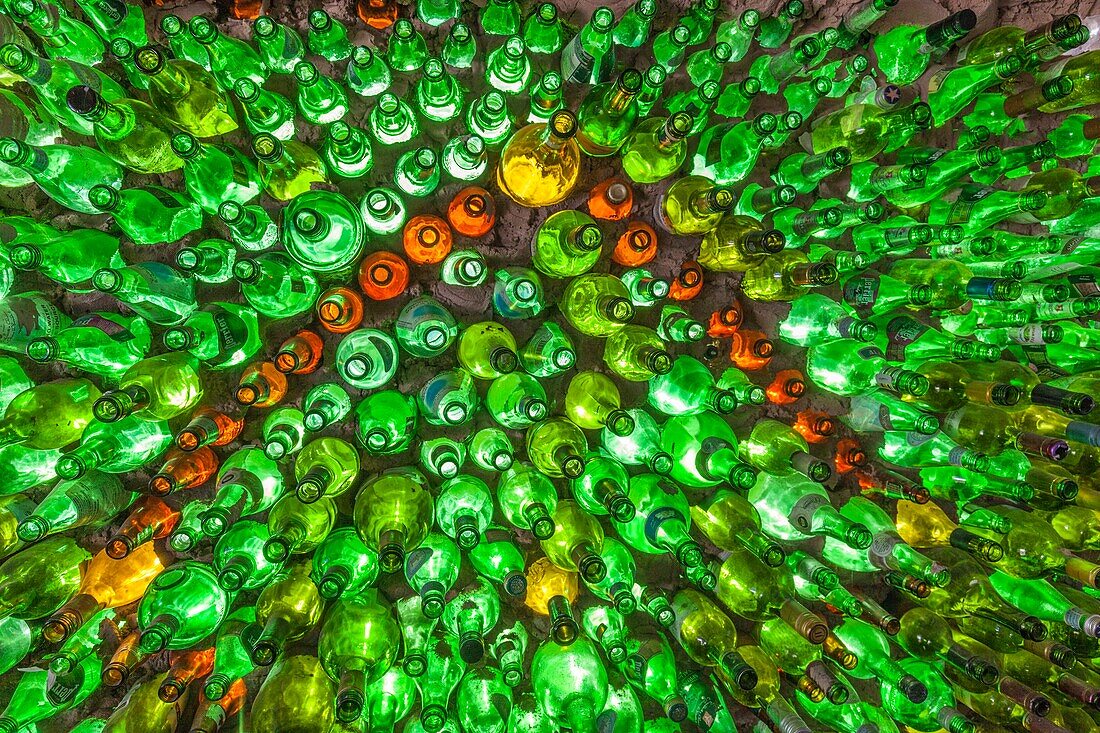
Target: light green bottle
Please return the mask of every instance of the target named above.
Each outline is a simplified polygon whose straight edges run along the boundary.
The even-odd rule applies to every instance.
[[[634,318],[634,311],[629,292],[618,277],[607,274],[586,274],[572,279],[561,296],[558,307],[571,325],[585,335],[605,338],[620,330]]]
[[[604,362],[616,375],[628,381],[646,381],[657,375],[667,373],[672,367],[672,357],[666,350],[665,344],[655,330],[643,326],[625,325],[606,339],[603,357]]]
[[[111,215],[116,223],[134,243],[145,245],[177,241],[202,226],[202,211],[199,206],[183,195],[158,186],[151,186],[119,189],[105,184],[97,184],[88,191],[88,202],[102,213]]]
[[[92,124],[97,144],[104,153],[125,167],[139,173],[165,173],[182,168],[182,161],[171,149],[172,124],[158,111],[144,102],[131,99],[117,99],[111,102],[90,86],[82,85],[70,88],[65,98],[70,110]]]
[[[167,420],[190,410],[202,399],[203,389],[198,369],[198,360],[186,352],[174,352],[141,360],[123,374],[116,388],[103,393],[94,405],[93,412],[98,420],[109,423],[116,422],[131,415],[148,420]]]
[[[685,162],[687,154],[687,139],[696,123],[692,115],[684,111],[678,111],[668,117],[651,117],[644,120],[635,127],[621,148],[622,164],[624,172],[633,182],[646,184],[659,182],[675,174]]]
[[[549,411],[546,393],[540,382],[529,375],[519,372],[514,372],[495,378],[490,385],[485,400],[485,406],[491,418],[506,429],[524,429],[546,417]]]
[[[327,182],[327,171],[323,162],[317,152],[308,146],[295,140],[281,141],[270,133],[259,133],[252,139],[251,148],[258,161],[259,174],[265,190],[273,197],[281,201],[288,201],[311,189],[313,184]]]
[[[621,408],[621,399],[618,388],[611,379],[600,373],[589,371],[582,371],[573,376],[567,389],[565,400],[565,414],[575,424],[582,428],[595,430],[606,427],[612,432],[619,436],[627,435],[633,430],[634,424],[628,413]]]
[[[544,641],[536,651],[531,663],[532,677],[532,689],[544,713],[557,725],[565,725],[578,732],[591,733],[596,730],[596,718],[603,709],[607,699],[607,674],[594,643],[586,637],[580,637],[570,646],[560,646],[553,640]],[[584,670],[579,674],[573,674],[578,670]]]

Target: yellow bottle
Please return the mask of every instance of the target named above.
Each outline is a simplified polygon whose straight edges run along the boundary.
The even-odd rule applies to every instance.
[[[576,637],[578,628],[570,610],[577,597],[579,588],[576,573],[559,567],[545,557],[539,557],[526,571],[527,591],[524,602],[527,607],[539,614],[551,618],[551,636],[558,644],[570,644]]]
[[[988,562],[996,562],[1003,558],[1004,548],[997,542],[984,538],[961,527],[952,521],[936,503],[919,504],[906,500],[898,500],[897,504],[896,525],[899,536],[913,548],[922,549],[936,547],[950,546],[967,551]]]
[[[129,693],[124,704],[115,710],[106,723],[102,733],[174,733],[188,698],[184,695],[171,703],[164,702],[158,696],[158,689],[168,675],[163,673],[137,686]]]
[[[565,199],[576,186],[581,170],[581,153],[575,138],[577,127],[576,117],[568,110],[558,110],[547,123],[536,123],[525,126],[513,135],[502,151],[496,174],[497,182],[502,191],[518,204],[532,208],[552,205]]]
[[[323,669],[318,659],[307,655],[299,655],[282,659],[268,675],[256,696],[251,709],[252,729],[257,733],[328,733],[334,725],[334,685]]]

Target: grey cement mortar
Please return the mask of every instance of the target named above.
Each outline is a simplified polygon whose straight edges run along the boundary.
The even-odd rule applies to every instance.
[[[490,236],[474,242],[456,235],[455,247],[474,246],[484,254],[491,268],[529,262],[531,238],[539,223],[553,210],[584,207],[588,189],[619,170],[616,158],[588,159],[576,192],[561,204],[544,210],[526,210],[496,195],[498,222]],[[999,6],[989,2],[903,0],[876,31],[900,22],[933,21],[968,6],[980,14],[979,31],[1003,23],[1029,28],[1072,9],[1083,16],[1100,8],[1100,0],[1074,7],[1061,0],[1043,0]],[[463,324],[491,318],[491,279],[479,289],[450,287],[438,281],[436,268],[413,266],[409,296],[428,291],[449,307]],[[366,27],[355,17],[354,2],[267,1],[266,13],[304,33],[306,13],[318,4],[349,25],[353,40],[383,51],[386,34]],[[67,213],[35,189],[0,189],[0,210],[13,213],[27,211],[62,228],[80,226],[113,227],[109,218]],[[21,276],[17,289],[44,290],[73,316],[94,310],[119,310],[114,299],[97,294],[70,295],[49,281]],[[80,708],[38,726],[40,733],[63,733],[86,716],[107,717],[122,699],[125,689],[102,688]],[[701,321],[739,295],[739,276],[707,272],[703,294],[685,306]],[[816,389],[791,409],[772,406],[738,411],[733,417],[734,425],[748,425],[763,415],[791,422],[795,411],[811,407],[836,415],[845,410],[841,401]],[[658,258],[648,266],[660,277],[673,278],[681,262],[697,255],[698,239],[661,234]],[[172,263],[179,246],[208,237],[227,237],[227,233],[208,217],[204,229],[179,243],[146,247],[124,244],[123,255],[128,262],[155,260]],[[415,393],[430,376],[453,364],[450,353],[436,360],[404,360],[391,387]],[[680,586],[676,562],[663,556],[645,556],[639,566],[639,581],[672,590]],[[337,188],[357,201],[367,187],[386,184],[395,155],[375,145],[375,171],[360,181],[342,181]],[[745,326],[774,334],[789,306],[759,303],[740,297],[746,316]],[[338,379],[330,366],[339,338],[324,332],[326,366],[307,378],[292,376],[290,397],[282,404],[296,404],[313,383]],[[205,373],[206,402],[228,409],[239,370]],[[815,1],[801,32],[812,32],[836,23],[854,3],[846,0],[827,4]],[[312,323],[312,315],[278,321],[264,327],[265,349],[260,355],[272,357],[283,339]],[[505,601],[500,629],[521,617],[528,626],[534,649],[547,632],[547,622],[514,602]],[[751,376],[764,386],[778,369],[804,367],[804,351],[777,341],[777,355],[766,369]],[[173,12],[186,19],[196,14],[216,15],[210,3],[167,1],[145,13],[153,29],[164,12]],[[410,216],[421,213],[445,214],[446,203],[463,185],[449,182],[430,198],[408,201]],[[389,329],[406,297],[383,303],[369,302],[364,325]],[[427,125],[415,143],[439,150],[448,138],[463,131],[461,125]],[[239,447],[257,442],[266,410],[252,410],[240,440],[217,451],[223,458]],[[500,42],[479,36],[479,63],[457,76],[470,88],[481,94],[484,52]],[[593,2],[567,0],[557,3],[563,17],[578,28],[588,19]],[[636,186],[634,216],[648,220],[652,201],[665,185]],[[792,142],[780,151],[764,154],[749,181],[764,182],[774,163],[799,148]],[[891,608],[905,608],[905,601],[860,578],[847,578],[849,586],[860,585]],[[239,299],[235,284],[223,286],[198,285],[200,301]],[[600,368],[602,348],[579,339],[580,368]],[[766,14],[781,4],[774,0],[757,4],[729,3],[720,16],[721,21],[753,6]],[[380,587],[392,601],[410,592],[399,575],[381,579]],[[251,38],[249,23],[218,16],[220,29],[240,38]],[[545,387],[557,412],[569,376],[546,380]],[[624,405],[644,404],[644,385],[621,383]],[[349,121],[365,128],[369,104],[353,95]],[[416,460],[415,455],[406,454],[384,462],[364,456],[364,472]],[[521,345],[542,319],[508,322]],[[643,70],[651,62],[647,54],[620,50],[620,60]],[[949,125],[924,136],[924,144],[949,144],[952,133]],[[623,223],[601,223],[608,250],[624,229]],[[734,705],[739,727],[746,731],[758,720],[751,711]],[[779,96],[754,103],[752,112],[785,110]],[[316,146],[321,131],[299,120],[299,137]],[[367,249],[400,249],[399,237],[368,240]],[[109,533],[104,530],[81,537],[93,552],[103,546]],[[146,664],[136,681],[167,668],[167,660],[159,657]],[[55,378],[68,372],[62,367],[28,369],[36,379]],[[824,195],[843,197],[847,181],[833,178],[824,186]],[[531,559],[541,554],[533,537],[521,530],[519,540]],[[435,54],[446,35],[419,25]],[[13,672],[0,679],[0,700],[6,700],[18,676]],[[739,80],[755,52],[726,72],[725,80]],[[286,77],[273,76],[269,87],[294,98]],[[323,433],[354,439],[350,420]],[[705,343],[675,346],[674,351],[702,357]],[[316,652],[316,632],[291,649],[306,653]],[[567,106],[575,109],[585,90],[567,86]],[[563,284],[544,277],[548,301],[555,300]],[[248,678],[251,702],[266,673],[262,670]],[[640,694],[648,718],[661,716],[660,707]],[[395,94],[412,88],[407,75],[395,74]],[[182,182],[177,172],[155,181],[178,190]],[[655,326],[656,309],[640,312],[636,322]],[[209,485],[171,501],[210,497]],[[124,478],[136,485],[147,480],[152,467]],[[819,457],[831,458],[833,441],[812,448]],[[862,699],[876,700],[877,691],[862,683],[858,689]],[[422,425],[422,435],[465,435]],[[247,138],[238,131],[225,139],[247,150]],[[208,561],[212,547],[202,543],[192,556]],[[622,269],[604,257],[596,270],[618,272]],[[526,118],[526,100],[511,105],[519,120]],[[728,339],[713,366],[719,371],[726,362]],[[1033,127],[1035,137],[1053,126],[1042,118]],[[350,524],[350,501],[345,501],[339,524]],[[128,174],[128,185],[153,182],[151,178]],[[682,72],[669,85],[675,91],[688,83]],[[459,589],[474,577],[467,567],[455,587]],[[619,15],[631,2],[619,0],[609,3]],[[695,668],[691,661],[677,653],[682,670]],[[535,57],[536,73],[547,66],[545,57]],[[523,435],[512,433],[514,443],[522,453]],[[480,414],[470,430],[490,423]],[[349,389],[354,402],[368,393]],[[256,593],[246,593],[238,603],[252,602]],[[748,638],[749,625],[738,622],[744,638]],[[331,73],[331,67],[320,59],[319,70]],[[187,420],[180,417],[171,424],[178,430]],[[808,206],[811,199],[802,196],[795,205]],[[190,720],[191,700],[180,729]],[[656,27],[664,28],[669,21],[662,15]],[[411,6],[405,6],[401,16],[412,16]],[[597,445],[598,435],[590,432],[590,444]],[[697,730],[690,722],[682,725],[684,731]],[[37,499],[44,495],[45,487],[33,491]],[[841,484],[840,498],[851,493]],[[465,17],[476,28],[471,10]],[[272,212],[279,206],[265,198]],[[495,185],[481,182],[496,194]],[[820,109],[837,103],[830,99]]]

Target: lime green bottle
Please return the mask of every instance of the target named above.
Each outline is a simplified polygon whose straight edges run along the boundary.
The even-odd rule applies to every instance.
[[[582,430],[566,418],[552,417],[535,424],[526,430],[526,440],[528,455],[534,466],[540,471],[551,477],[575,478],[582,473],[584,465],[584,457],[587,453],[587,441]]]
[[[838,395],[864,394],[880,390],[919,397],[929,392],[928,378],[915,372],[891,366],[877,347],[865,345],[851,339],[840,339],[824,344],[812,346],[807,353],[807,375],[819,386]]]
[[[942,125],[955,116],[981,93],[991,86],[1013,78],[1023,70],[1023,61],[1019,55],[1006,55],[999,59],[985,63],[943,68],[928,81],[928,101],[936,126]]]
[[[601,231],[592,217],[580,211],[567,209],[553,213],[545,219],[539,227],[532,242],[532,265],[541,272],[552,277],[567,278],[582,274],[591,269],[599,259],[603,240]]]
[[[236,249],[232,243],[224,239],[210,238],[195,243],[194,245],[180,248],[176,254],[176,264],[180,269],[200,282],[211,284],[219,284],[227,282],[232,278],[232,270],[236,260]]]
[[[553,534],[555,527],[552,515],[557,505],[557,493],[555,487],[545,475],[530,464],[524,463],[515,463],[502,473],[497,489],[498,502],[507,521],[514,526],[530,531],[540,540],[548,540]]]
[[[333,18],[325,10],[317,9],[311,11],[308,16],[308,28],[307,43],[310,52],[320,56],[331,62],[336,62],[349,58],[352,53],[352,49],[347,30],[343,23]]]
[[[65,98],[70,110],[92,124],[97,144],[104,153],[125,167],[139,173],[165,173],[182,168],[183,161],[171,150],[172,124],[157,110],[141,101],[130,99],[117,99],[111,102],[90,86],[82,85],[70,88]]]
[[[484,321],[466,327],[461,333],[458,340],[458,364],[477,379],[489,380],[513,372],[519,367],[519,361],[516,352],[517,346],[513,335],[505,326],[491,321]]]
[[[233,131],[238,127],[235,111],[227,94],[218,85],[213,76],[199,65],[181,59],[167,59],[156,46],[146,46],[135,51],[134,61],[136,68],[148,78],[148,91],[151,105],[178,127],[199,138],[214,137]]]
[[[270,584],[265,587],[256,602],[257,622],[263,629],[255,639],[251,651],[252,661],[261,666],[269,666],[280,657],[288,644],[311,633],[320,620],[323,604],[318,591],[310,577],[310,566],[307,562],[286,567],[278,572]]]
[[[93,422],[82,434],[80,444],[69,450],[59,459],[56,469],[58,474],[64,478],[75,479],[94,469],[111,473],[124,473],[140,467],[161,454],[171,443],[173,437],[166,422],[159,420],[149,420],[136,416],[129,416],[116,423]]]
[[[421,475],[413,469],[395,470],[373,477],[362,486],[356,498],[354,517],[355,525],[364,544],[378,553],[381,568],[386,572],[395,572],[402,567],[407,553],[418,546],[431,528],[434,514],[434,501]]]
[[[619,278],[608,274],[586,274],[572,279],[561,296],[559,307],[562,313],[573,327],[585,335],[605,338],[620,330],[634,318],[634,311],[629,292]]]
[[[294,67],[294,74],[297,84],[297,106],[300,113],[308,122],[317,125],[329,124],[343,119],[348,112],[349,104],[347,92],[334,80],[320,73],[311,62],[303,60]]]
[[[604,375],[589,370],[574,375],[570,381],[565,398],[565,414],[572,422],[582,428],[595,430],[606,427],[617,435],[628,435],[634,427],[633,422],[625,411],[620,408],[621,400],[618,389],[612,380]]]
[[[734,203],[734,197],[730,189],[716,185],[708,178],[697,175],[679,177],[657,200],[654,205],[655,218],[669,233],[683,235],[703,235],[715,228],[725,213],[731,209]]]
[[[321,663],[314,656],[296,655],[280,659],[265,679],[252,704],[252,720],[256,733],[274,733],[288,730],[318,728],[322,730],[333,729],[335,687],[327,676]]]
[[[668,178],[677,172],[687,158],[687,139],[695,125],[695,119],[687,111],[678,111],[668,117],[650,117],[639,123],[632,131],[621,148],[623,170],[633,182],[646,184],[655,183]]]
[[[105,422],[116,422],[130,415],[152,420],[166,420],[188,411],[202,399],[203,389],[198,370],[198,361],[191,355],[185,352],[173,352],[161,356],[151,357],[140,361],[123,374],[116,388],[103,393],[94,405],[93,412],[98,420]]]
[[[752,299],[766,302],[783,301],[792,301],[814,287],[823,287],[834,284],[840,276],[835,265],[828,262],[810,262],[807,256],[798,250],[788,249],[767,257],[757,265],[745,272],[742,286],[746,295]]]
[[[274,74],[291,74],[298,61],[304,58],[306,46],[297,31],[274,20],[267,16],[260,16],[253,21],[252,30],[253,40],[265,65]]]
[[[273,197],[281,201],[288,201],[305,192],[309,191],[314,183],[324,183],[328,181],[326,167],[317,152],[310,147],[295,140],[281,141],[273,135],[265,132],[257,134],[252,140],[251,148],[258,161],[259,174],[265,190]]]
[[[461,555],[458,548],[452,540],[443,534],[432,532],[425,539],[421,546],[409,553],[406,559],[404,569],[406,581],[419,597],[423,614],[429,618],[436,619],[442,615],[445,603],[445,597],[457,580],[461,561]]]
[[[49,538],[18,550],[0,566],[0,612],[5,618],[13,617],[31,620],[48,617],[62,607],[79,590],[83,568],[92,556],[66,535]]]

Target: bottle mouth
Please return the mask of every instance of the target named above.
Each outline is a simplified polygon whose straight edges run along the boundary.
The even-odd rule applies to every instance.
[[[427,664],[426,657],[422,652],[406,652],[403,658],[402,667],[406,674],[414,678],[422,676],[426,672]]]
[[[520,571],[514,571],[509,573],[504,582],[504,588],[507,594],[513,597],[520,597],[525,595],[527,587],[526,577]]]

